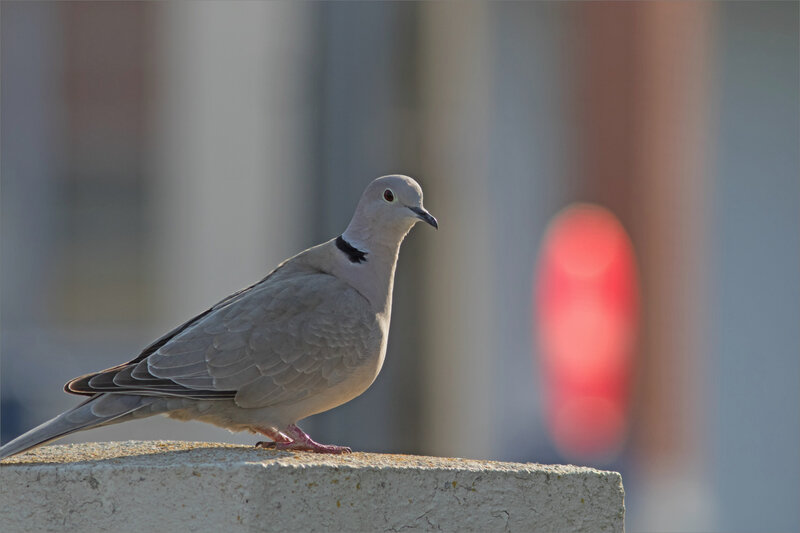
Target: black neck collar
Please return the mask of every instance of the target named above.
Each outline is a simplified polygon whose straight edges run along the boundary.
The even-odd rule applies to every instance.
[[[367,261],[366,257],[367,253],[354,247],[349,243],[340,235],[335,242],[337,248],[345,254],[352,263],[359,263]]]

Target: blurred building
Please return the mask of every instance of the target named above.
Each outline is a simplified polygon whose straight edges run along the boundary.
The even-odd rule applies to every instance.
[[[414,229],[401,252],[389,353],[381,376],[363,397],[302,424],[319,440],[371,450],[543,462],[572,461],[623,471],[631,530],[698,531],[800,530],[800,239],[798,2],[486,3],[165,3],[3,2],[0,6],[0,231],[0,383],[3,441],[77,403],[60,389],[69,378],[133,358],[151,339],[264,274],[285,257],[342,231],[366,182],[379,175],[402,172],[418,178],[441,230]],[[621,445],[607,454],[575,453],[553,438],[535,297],[545,231],[558,212],[577,201],[606,207],[630,238],[638,273],[635,347],[628,361]],[[159,418],[74,435],[76,440],[171,438],[253,443],[253,437]]]

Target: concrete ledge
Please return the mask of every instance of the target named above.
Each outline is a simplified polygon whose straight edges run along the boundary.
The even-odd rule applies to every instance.
[[[4,461],[0,469],[0,521],[2,532],[83,530],[88,531],[335,531],[479,531],[616,532],[624,530],[624,493],[620,474],[573,466],[553,466],[413,456],[358,453],[342,456],[279,452],[222,444],[155,441],[48,446]]]

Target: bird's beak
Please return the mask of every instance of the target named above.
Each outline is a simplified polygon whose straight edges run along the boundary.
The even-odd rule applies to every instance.
[[[419,207],[409,206],[409,209],[420,219],[426,222],[432,226],[436,229],[438,229],[438,222],[436,218],[423,208]]]

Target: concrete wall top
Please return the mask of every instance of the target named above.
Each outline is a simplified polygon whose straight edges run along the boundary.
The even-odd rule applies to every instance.
[[[624,491],[619,473],[572,466],[511,463],[447,458],[361,453],[339,456],[273,451],[225,444],[157,441],[142,441],[48,446],[5,460],[0,468],[0,523],[4,532],[81,530],[96,531],[342,531],[614,531],[624,531]]]

